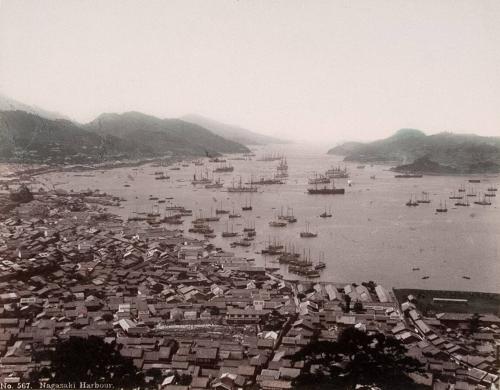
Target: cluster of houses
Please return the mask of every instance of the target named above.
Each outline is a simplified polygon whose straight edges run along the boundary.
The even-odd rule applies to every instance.
[[[426,319],[419,313],[412,296],[400,307],[392,292],[375,283],[347,284],[287,281],[248,260],[214,247],[208,242],[187,237],[180,231],[148,226],[139,222],[124,222],[96,206],[89,195],[51,192],[35,196],[35,201],[21,206],[0,222],[0,382],[19,383],[28,381],[32,372],[51,365],[42,358],[57,342],[68,338],[97,336],[108,342],[116,342],[122,356],[130,359],[156,387],[167,390],[212,389],[229,390],[258,388],[268,390],[291,389],[295,379],[307,369],[302,361],[294,361],[289,357],[314,339],[335,340],[341,330],[353,326],[367,332],[375,331],[393,335],[407,345],[410,354],[425,363],[427,375],[414,376],[422,385],[437,389],[490,389],[498,385],[498,348],[500,319],[493,315],[480,317],[478,331],[467,338],[463,325],[470,322],[469,316],[449,313]],[[161,373],[159,382],[155,382],[153,371]]]

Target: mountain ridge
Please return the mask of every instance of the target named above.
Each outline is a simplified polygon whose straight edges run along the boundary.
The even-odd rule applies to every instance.
[[[239,153],[249,151],[246,147],[218,136],[199,126],[178,120],[161,119],[137,112],[126,114],[103,114],[93,121],[83,125],[64,119],[50,119],[31,113],[19,110],[13,111],[0,111],[0,161],[32,163],[65,164],[91,164],[105,161],[150,158],[173,156],[180,157],[199,157],[207,155],[218,155],[222,153]],[[103,121],[107,129],[103,130]]]
[[[23,111],[37,115],[49,119],[62,119],[71,120],[70,118],[57,112],[53,111],[49,111],[44,109],[37,106],[31,105],[26,104],[11,98],[0,93],[0,111],[14,111],[18,110]]]
[[[283,143],[288,143],[291,141],[284,140],[252,131],[239,126],[228,124],[211,119],[198,114],[188,114],[181,117],[185,121],[199,125],[227,139],[246,145],[285,144]]]
[[[457,134],[449,132],[444,132],[428,135],[417,129],[401,129],[394,134],[387,138],[367,143],[355,143],[339,145],[329,150],[328,154],[336,154],[345,156],[344,161],[355,161],[369,163],[397,163],[395,170],[419,173],[469,173],[500,172],[500,137],[485,137],[472,134]]]

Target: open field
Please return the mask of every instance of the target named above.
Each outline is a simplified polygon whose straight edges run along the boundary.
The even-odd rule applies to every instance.
[[[394,289],[395,295],[400,303],[404,302],[409,294],[415,295],[417,302],[417,308],[424,313],[436,312],[451,312],[474,313],[487,314],[485,313],[500,314],[500,294],[478,292],[458,291],[429,290],[413,289]],[[468,303],[441,302],[439,303],[433,302],[433,298],[462,299],[466,299]]]

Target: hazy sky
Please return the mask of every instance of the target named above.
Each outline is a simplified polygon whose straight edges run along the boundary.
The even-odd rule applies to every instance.
[[[0,92],[20,101],[63,113],[79,121],[89,121],[102,112],[140,111],[162,117],[174,117],[189,113],[197,113],[264,133],[296,138],[320,140],[372,139],[386,136],[403,127],[414,127],[428,132],[451,131],[500,136],[500,0],[469,0],[369,0],[363,1],[265,0],[93,1],[0,0]]]

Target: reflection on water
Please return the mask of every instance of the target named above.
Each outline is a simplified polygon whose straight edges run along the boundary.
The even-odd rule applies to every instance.
[[[456,208],[448,197],[464,183],[468,188],[467,177],[425,176],[419,179],[396,179],[386,166],[366,166],[362,169],[357,168],[358,164],[348,162],[347,167],[351,174],[352,186],[348,188],[346,179],[335,180],[337,186],[346,188],[346,195],[314,196],[307,194],[307,179],[316,172],[322,173],[333,165],[344,164],[339,157],[325,155],[323,150],[297,145],[259,148],[257,156],[273,151],[285,153],[288,161],[290,177],[285,185],[261,186],[258,193],[248,194],[228,193],[221,189],[206,189],[202,186],[193,186],[190,182],[195,172],[201,173],[204,167],[191,165],[180,170],[165,169],[171,180],[155,180],[153,174],[158,168],[147,166],[94,172],[94,177],[79,176],[72,173],[51,174],[51,182],[66,182],[58,187],[80,189],[95,188],[124,197],[128,200],[121,209],[111,209],[126,218],[134,211],[150,211],[155,202],[148,199],[152,195],[162,198],[173,197],[172,201],[193,210],[195,215],[208,215],[221,207],[242,214],[242,218],[229,219],[227,214],[221,216],[220,222],[210,223],[219,236],[212,241],[218,246],[255,259],[257,264],[268,264],[273,260],[257,254],[270,239],[294,246],[298,252],[307,251],[316,262],[323,253],[327,268],[321,272],[321,280],[344,282],[374,280],[387,286],[500,292],[499,275],[500,210],[496,198],[492,198],[492,206],[474,206]],[[251,161],[233,160],[234,172],[218,174],[226,185],[231,185],[233,179],[247,181],[251,178],[270,177],[275,173],[278,162],[266,162],[255,159]],[[257,236],[251,247],[230,249],[229,245],[235,238],[221,238],[220,233],[228,227],[240,232],[250,224],[255,224]],[[284,228],[270,227],[269,223],[281,212],[291,208],[298,221]],[[412,194],[418,197],[424,191],[428,192],[432,203],[413,207],[404,206]],[[475,190],[479,192],[500,182],[499,176],[481,176],[481,184],[475,184]],[[435,210],[441,201],[448,201],[448,213],[436,214]],[[307,228],[319,234],[316,238],[300,238],[300,232]],[[325,208],[332,211],[333,218],[319,218]],[[242,211],[240,207],[251,201],[253,211]],[[188,217],[182,227],[187,232],[191,222]],[[216,164],[205,163],[211,170]]]

